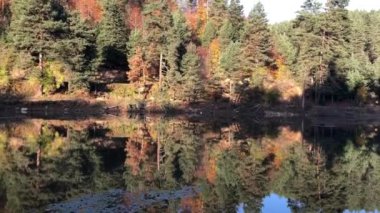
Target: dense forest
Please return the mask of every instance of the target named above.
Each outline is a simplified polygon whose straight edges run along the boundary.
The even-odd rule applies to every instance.
[[[314,0],[305,0],[294,20],[276,24],[269,24],[263,5],[258,2],[246,18],[239,0],[105,0],[0,0],[0,83],[1,101],[18,100],[37,100],[45,98],[59,100],[65,98],[90,98],[94,95],[120,103],[142,103],[154,106],[174,106],[186,103],[215,102],[221,101],[236,104],[262,103],[268,105],[281,101],[298,105],[348,102],[352,104],[377,104],[379,99],[380,59],[380,11],[347,11],[349,0],[328,0],[325,6]]]

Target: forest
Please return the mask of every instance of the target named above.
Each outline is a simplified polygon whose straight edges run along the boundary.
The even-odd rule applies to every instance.
[[[259,1],[248,15],[244,16],[243,7],[239,0],[43,0],[0,0],[0,102],[76,99],[87,100],[100,100],[119,105],[126,103],[154,107],[176,107],[196,103],[262,104],[266,106],[282,103],[300,107],[316,104],[345,103],[356,105],[378,105],[380,93],[380,11],[348,11],[349,0],[330,0],[324,5],[315,0],[305,0],[294,20],[273,24],[269,23],[263,6]]]

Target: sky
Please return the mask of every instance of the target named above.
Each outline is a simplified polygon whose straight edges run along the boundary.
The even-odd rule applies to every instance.
[[[300,10],[300,6],[303,4],[304,0],[261,0],[264,5],[270,23],[275,23],[293,19],[296,15],[296,11]],[[362,10],[380,10],[380,0],[351,0],[348,9],[353,10],[357,9]],[[259,0],[241,0],[241,2],[244,6],[246,15],[252,8]],[[320,0],[320,2],[325,3],[326,0]]]

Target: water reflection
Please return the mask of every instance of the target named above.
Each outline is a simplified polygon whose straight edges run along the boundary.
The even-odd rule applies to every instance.
[[[380,207],[380,138],[377,126],[361,126],[331,127],[310,125],[303,125],[297,121],[284,122],[262,121],[258,123],[250,121],[193,121],[177,118],[165,119],[157,117],[141,119],[116,119],[75,121],[41,120],[35,119],[17,122],[1,122],[0,130],[0,211],[17,212],[33,209],[45,209],[48,204],[55,203],[94,193],[103,193],[112,189],[122,189],[123,193],[117,199],[96,203],[98,209],[113,207],[143,211],[158,212],[275,212],[315,212],[374,211]],[[82,209],[88,208],[86,202],[80,203]],[[192,189],[191,193],[184,193],[188,186]],[[136,198],[141,198],[137,203]]]

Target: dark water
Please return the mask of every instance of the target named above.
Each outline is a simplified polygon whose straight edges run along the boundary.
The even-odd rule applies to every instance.
[[[307,121],[252,120],[236,121],[217,120],[195,121],[182,118],[170,118],[148,117],[142,119],[122,118],[113,117],[108,119],[68,120],[43,120],[39,119],[0,121],[0,212],[195,212],[377,212],[380,208],[380,141],[379,128],[376,124],[360,125],[334,125],[319,121],[317,125]]]

